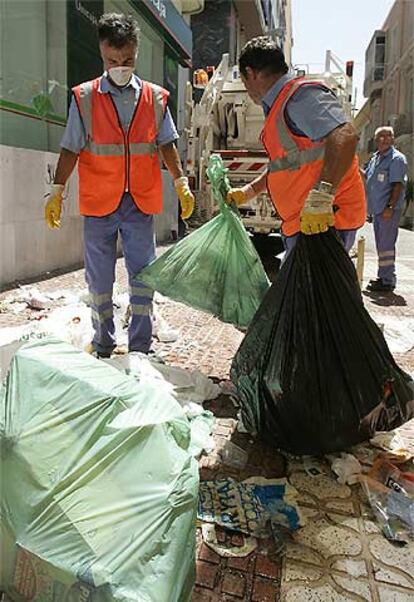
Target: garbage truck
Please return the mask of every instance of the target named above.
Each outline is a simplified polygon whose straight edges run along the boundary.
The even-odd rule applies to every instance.
[[[210,219],[217,210],[206,175],[206,170],[211,153],[218,153],[227,167],[229,180],[232,187],[238,187],[252,181],[266,169],[268,158],[260,140],[264,119],[262,107],[254,103],[249,97],[240,77],[238,66],[229,64],[229,54],[224,54],[218,68],[210,67],[194,71],[193,84],[188,83],[186,103],[187,115],[187,153],[186,168],[190,183],[196,197],[196,221],[202,223]],[[297,74],[323,82],[335,92],[347,113],[351,115],[352,97],[352,62],[347,62],[345,70],[341,61],[330,51],[326,52],[325,72],[315,74],[307,73],[306,70],[297,69]],[[259,235],[279,232],[281,221],[267,193],[262,193],[256,199],[238,208],[247,231]],[[194,89],[200,90],[198,102],[193,99]]]

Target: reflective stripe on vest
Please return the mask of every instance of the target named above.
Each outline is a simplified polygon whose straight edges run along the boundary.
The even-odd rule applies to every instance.
[[[323,158],[325,150],[324,145],[317,146],[309,149],[300,149],[290,134],[285,119],[279,119],[276,125],[278,133],[279,139],[282,145],[286,155],[270,161],[268,165],[268,173],[287,170],[294,170],[312,162]],[[302,82],[293,86],[281,109],[283,115],[287,104],[302,83]]]
[[[85,149],[96,155],[105,156],[120,156],[124,155],[124,144],[98,144],[92,141],[92,102],[93,80],[80,84],[80,98],[79,98],[81,113],[86,133],[87,140]],[[162,89],[154,84],[150,84],[153,98],[157,131],[161,131],[160,130],[164,116],[164,105]],[[130,143],[129,148],[132,154],[154,154],[157,150],[157,145],[148,143]]]
[[[73,89],[85,130],[86,138],[85,146],[79,153],[79,197],[80,211],[82,215],[98,217],[108,215],[116,210],[124,194],[128,192],[138,209],[148,215],[156,214],[162,212],[162,177],[158,151],[157,136],[162,126],[169,93],[159,86],[143,81],[140,97],[135,107],[128,127],[122,127],[116,105],[110,93],[99,92],[101,77],[94,80],[81,84]]]
[[[266,119],[261,138],[269,156],[267,185],[271,198],[283,221],[282,230],[286,236],[295,235],[300,229],[300,214],[308,194],[320,176],[325,152],[325,140],[321,142],[312,141],[309,137],[298,135],[290,131],[286,118],[286,105],[301,86],[318,84],[325,88],[324,83],[301,79],[288,81],[278,95]],[[365,218],[365,198],[363,184],[359,172],[356,155],[337,187],[334,201],[339,210],[335,213],[335,224],[338,229],[353,229],[361,226]]]

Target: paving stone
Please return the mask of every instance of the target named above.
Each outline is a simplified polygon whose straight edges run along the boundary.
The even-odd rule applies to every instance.
[[[282,589],[281,598],[282,602],[350,602],[356,600],[364,600],[359,597],[354,596],[350,597],[346,592],[340,593],[332,586],[328,584],[317,585],[313,584],[311,587],[302,585],[297,585],[287,588],[286,590]]]
[[[274,582],[270,580],[264,579],[257,576],[254,581],[252,594],[251,598],[252,602],[276,602],[279,600],[278,589]]]
[[[197,561],[197,571],[196,582],[198,585],[207,587],[213,589],[215,586],[218,573],[218,568],[217,566],[204,561]]]
[[[304,515],[307,521],[306,525],[295,533],[293,538],[295,542],[303,545],[316,552],[320,557],[325,558],[338,554],[350,556],[356,556],[361,552],[362,548],[359,533],[345,524],[341,524],[341,521],[344,517],[337,515],[337,521],[330,519],[322,512],[317,512],[316,510],[302,509]]]
[[[230,594],[238,598],[244,598],[246,589],[246,579],[242,573],[228,572],[224,575],[221,587],[222,592],[225,593]]]
[[[289,583],[293,581],[305,582],[310,583],[317,581],[323,576],[323,569],[316,567],[308,565],[302,562],[297,562],[288,558],[284,567],[283,575],[285,583]]]
[[[200,587],[196,586],[194,589],[192,598],[192,602],[213,602],[214,598],[214,593],[210,591]]]
[[[358,560],[351,558],[342,558],[331,563],[331,568],[348,574],[353,577],[367,577],[367,571],[366,562],[363,560]]]
[[[214,564],[219,564],[220,562],[220,556],[205,544],[203,542],[200,547],[199,553],[198,555],[199,559]]]
[[[227,563],[227,567],[231,569],[241,570],[246,572],[248,571],[252,571],[254,567],[255,556],[251,554],[251,555],[244,557],[236,557],[228,558]]]
[[[378,588],[380,602],[413,602],[414,596],[413,590],[410,591],[394,588],[390,586],[382,586]]]
[[[280,566],[276,563],[271,560],[266,556],[262,555],[258,555],[256,562],[255,573],[261,576],[270,578],[275,579],[279,576],[280,570]]]
[[[389,574],[395,584],[397,576],[404,577],[410,582],[414,595],[414,541],[405,547],[401,548],[394,546],[389,542],[380,534],[371,537],[369,543],[369,548],[374,560],[374,566],[379,567],[383,567],[384,571],[380,571],[380,575],[376,574],[376,579],[388,580],[387,577]],[[394,574],[392,578],[390,572]]]
[[[353,578],[349,576],[345,576],[333,574],[331,578],[334,583],[341,588],[344,593],[353,594],[360,596],[360,598],[366,600],[367,602],[371,602],[371,592],[368,580],[363,579],[359,579]]]

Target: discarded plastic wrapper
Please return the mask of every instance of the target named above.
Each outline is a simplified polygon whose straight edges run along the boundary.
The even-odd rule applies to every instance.
[[[0,495],[1,530],[0,535],[1,555],[0,590],[15,602],[26,600],[46,602],[92,600],[96,602],[189,602],[195,578],[195,529],[198,492],[198,466],[189,453],[190,428],[181,406],[156,383],[140,384],[102,362],[57,339],[49,338],[26,344],[17,351],[4,385],[0,390],[0,417],[2,485]]]
[[[375,461],[373,467],[367,475],[381,483],[387,487],[414,499],[414,473],[403,472],[390,462],[383,458],[380,458]]]
[[[220,213],[210,221],[180,241],[151,264],[139,273],[139,279],[150,287],[175,300],[217,316],[221,320],[243,328],[247,327],[269,287],[269,282],[260,259],[244,227],[237,210],[226,205],[225,198],[229,185],[221,157],[213,154],[210,158],[207,173],[212,185],[213,193],[220,206]]]
[[[220,455],[224,464],[240,469],[242,469],[246,466],[248,458],[248,453],[243,449],[231,442],[232,441],[227,440],[223,447],[220,451]]]
[[[322,454],[339,452],[371,437],[376,431],[394,429],[414,416],[414,384],[410,376],[397,366],[381,332],[364,307],[355,268],[334,230],[314,236],[299,235],[296,245],[288,256],[250,325],[232,363],[231,378],[238,390],[243,422],[249,432],[263,437],[269,444],[294,454]]]
[[[336,473],[338,477],[338,482],[341,484],[346,484],[351,485],[356,484],[359,480],[359,476],[362,471],[362,467],[359,461],[352,454],[344,453],[343,452],[339,458],[331,458],[332,461],[331,466],[332,471]]]
[[[389,488],[368,476],[361,476],[360,481],[367,496],[374,514],[379,524],[384,535],[389,541],[403,545],[414,539],[414,500],[395,490]]]
[[[290,530],[296,530],[303,524],[296,501],[296,490],[288,484],[287,479],[266,479],[262,477],[252,477],[242,482],[238,482],[231,478],[221,479],[214,481],[201,481],[198,508],[198,519],[208,522],[213,522],[228,529],[259,537],[258,528],[270,520]]]
[[[375,447],[383,450],[387,453],[387,457],[392,457],[393,461],[404,462],[410,459],[414,454],[414,452],[399,433],[394,431],[390,432],[377,432],[374,437],[370,439],[371,445]]]

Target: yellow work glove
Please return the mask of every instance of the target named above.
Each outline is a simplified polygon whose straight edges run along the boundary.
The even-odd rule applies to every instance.
[[[334,195],[329,193],[312,189],[308,195],[301,213],[300,216],[300,222],[301,232],[308,235],[319,234],[327,231],[329,227],[334,226],[334,222],[333,203]]]
[[[184,220],[188,219],[192,214],[194,210],[194,206],[195,202],[194,196],[190,189],[188,179],[187,177],[183,176],[184,177],[177,178],[174,182],[175,189],[177,193],[181,207],[181,218]]]
[[[249,183],[243,187],[239,188],[233,188],[228,191],[226,199],[227,204],[235,203],[237,206],[245,204],[257,196],[253,188]]]
[[[48,200],[45,207],[45,219],[46,223],[50,229],[60,228],[61,222],[61,214],[63,201],[63,197],[64,185],[57,184],[53,184],[50,191],[49,195]]]

